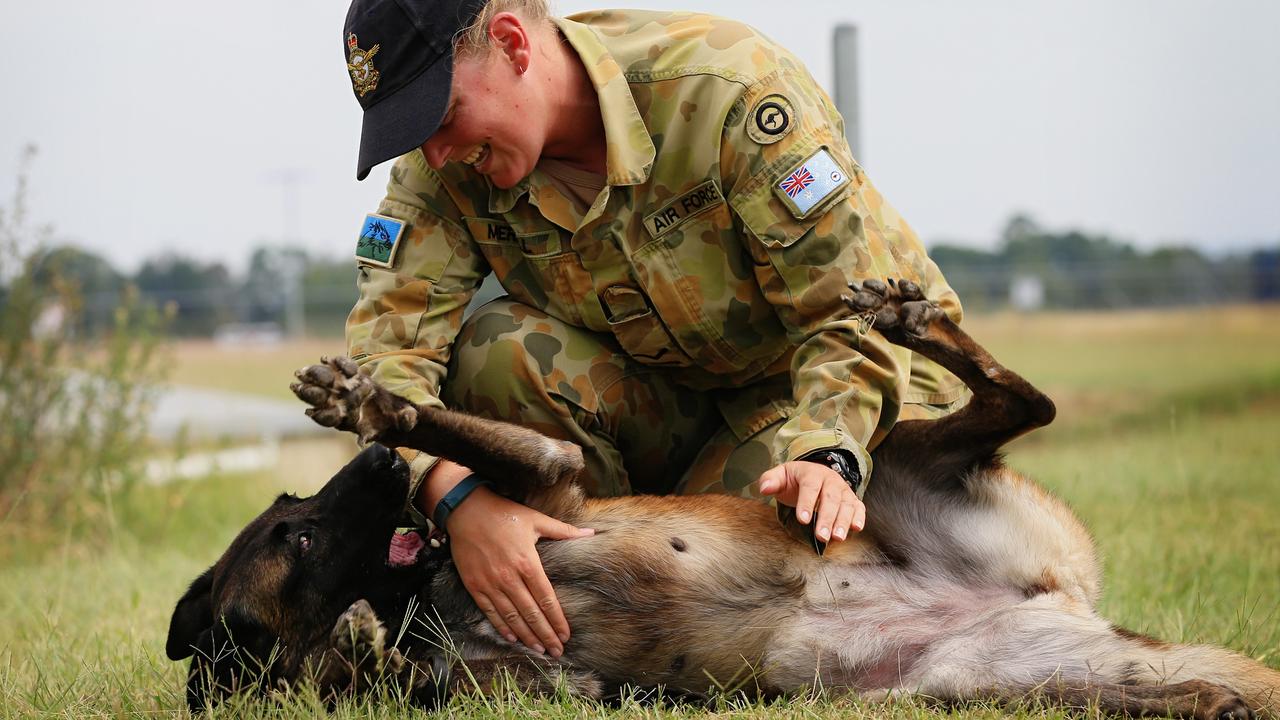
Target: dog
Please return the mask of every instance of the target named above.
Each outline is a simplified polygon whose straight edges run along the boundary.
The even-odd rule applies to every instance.
[[[600,697],[626,685],[697,695],[715,686],[771,697],[819,685],[875,700],[911,693],[947,701],[1041,702],[1118,714],[1242,720],[1258,713],[1280,718],[1280,672],[1218,647],[1171,644],[1115,627],[1095,613],[1101,577],[1091,537],[1064,503],[1001,463],[1003,444],[1054,419],[1054,404],[1018,375],[1001,366],[911,283],[872,280],[853,285],[844,302],[890,340],[941,364],[968,384],[973,398],[963,409],[937,420],[900,422],[872,454],[877,474],[866,494],[868,528],[819,554],[784,531],[770,506],[729,496],[586,498],[573,480],[584,468],[579,449],[522,428],[413,404],[377,386],[344,357],[301,369],[294,390],[321,424],[356,433],[370,445],[310,499],[282,496],[244,529],[218,561],[178,600],[169,629],[166,654],[174,660],[192,658],[186,696],[193,711],[239,690],[267,691],[302,681],[312,682],[329,698],[386,684],[428,707],[505,675],[534,693],[561,686],[586,697]],[[408,567],[388,564],[388,548],[405,503],[409,469],[391,448],[399,445],[449,457],[497,481],[498,491],[570,524],[597,529],[594,537],[538,544],[539,554],[574,632],[555,661],[500,637],[470,599],[443,548],[425,547]]]

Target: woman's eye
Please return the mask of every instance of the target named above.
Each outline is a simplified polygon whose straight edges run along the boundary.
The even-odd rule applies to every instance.
[[[298,534],[298,545],[300,553],[306,553],[310,548],[312,544],[312,539],[310,531],[304,531]]]

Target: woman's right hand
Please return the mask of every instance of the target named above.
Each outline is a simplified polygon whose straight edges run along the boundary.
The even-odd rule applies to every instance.
[[[510,642],[519,641],[538,652],[559,658],[570,635],[570,629],[535,547],[538,539],[560,540],[592,536],[594,530],[580,529],[498,495],[486,487],[475,489],[449,516],[446,522],[453,561],[465,587],[496,630]]]

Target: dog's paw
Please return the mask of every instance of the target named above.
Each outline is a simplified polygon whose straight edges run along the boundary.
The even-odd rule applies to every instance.
[[[874,278],[861,282],[850,283],[849,287],[854,294],[842,297],[842,301],[852,310],[859,313],[870,313],[874,315],[874,327],[882,332],[898,330],[908,335],[923,337],[930,323],[943,315],[943,311],[925,297],[920,287],[912,281],[890,279],[886,282]]]
[[[386,648],[386,628],[379,620],[367,601],[361,599],[352,604],[339,618],[331,633],[331,646],[333,651],[358,674],[366,675],[400,671],[404,661],[396,647]]]
[[[357,433],[364,444],[380,439],[389,430],[407,431],[417,423],[417,410],[411,403],[383,389],[362,373],[349,357],[322,357],[320,363],[302,368],[295,373],[297,381],[290,386],[295,395],[311,406],[305,413],[321,425]]]

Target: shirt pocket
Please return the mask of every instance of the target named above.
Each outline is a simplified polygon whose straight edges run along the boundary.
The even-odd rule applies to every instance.
[[[575,251],[563,249],[568,245],[558,230],[551,229],[523,232],[506,223],[491,219],[470,217],[465,220],[472,235],[500,283],[513,299],[536,308],[573,325],[583,326],[583,306],[595,298],[591,277]]]
[[[648,298],[638,289],[624,285],[615,285],[604,288],[600,299],[611,331],[624,351],[630,356],[645,365],[687,367],[693,364],[692,359],[681,349],[654,310]]]

